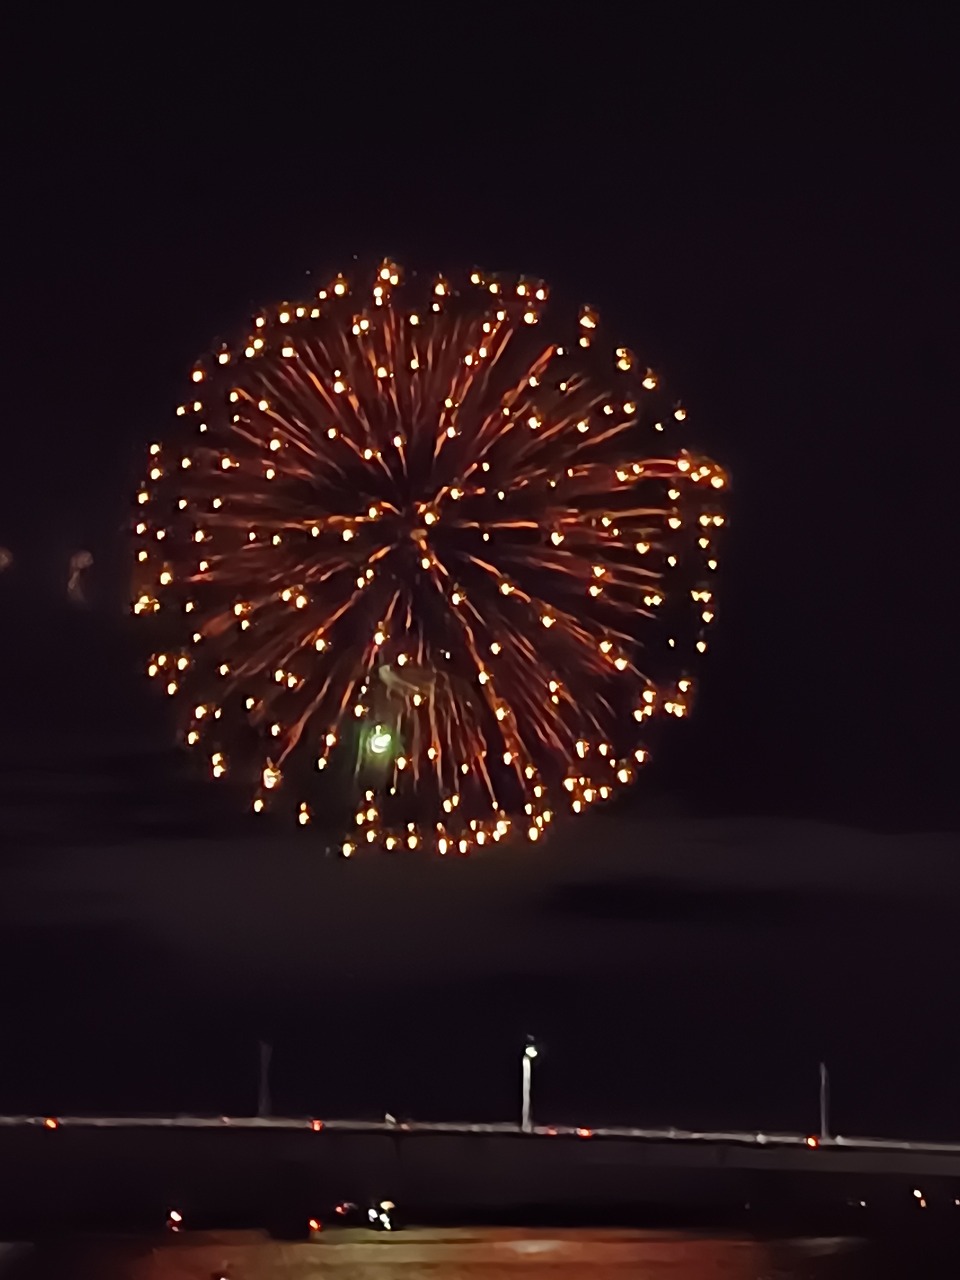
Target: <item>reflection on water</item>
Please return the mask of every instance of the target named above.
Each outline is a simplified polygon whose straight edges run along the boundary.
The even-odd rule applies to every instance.
[[[412,1229],[389,1237],[351,1231],[332,1232],[309,1242],[281,1242],[258,1233],[185,1235],[164,1241],[113,1241],[39,1249],[29,1269],[15,1274],[68,1280],[235,1280],[307,1280],[313,1276],[337,1280],[581,1280],[741,1280],[876,1280],[880,1277],[915,1278],[949,1273],[924,1269],[925,1263],[902,1267],[892,1262],[890,1248],[879,1250],[855,1239],[835,1237],[762,1241],[742,1237],[625,1230],[525,1230],[505,1229]]]

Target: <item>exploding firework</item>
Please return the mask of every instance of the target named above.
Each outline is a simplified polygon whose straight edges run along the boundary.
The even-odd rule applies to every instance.
[[[231,775],[248,783],[254,812],[280,806],[305,826],[321,811],[328,822],[350,796],[345,855],[361,847],[467,853],[518,826],[536,841],[559,810],[580,812],[631,781],[648,754],[643,732],[657,711],[682,718],[693,696],[689,668],[703,651],[714,612],[715,541],[724,471],[674,440],[687,411],[661,390],[657,376],[624,347],[600,349],[597,312],[585,306],[558,341],[548,337],[546,285],[474,272],[460,284],[443,277],[402,281],[400,267],[387,260],[363,281],[338,276],[311,298],[262,310],[241,343],[221,346],[192,369],[191,393],[177,409],[177,442],[152,444],[136,507],[136,614],[150,617],[163,638],[148,667],[183,708],[182,735],[216,779]]]

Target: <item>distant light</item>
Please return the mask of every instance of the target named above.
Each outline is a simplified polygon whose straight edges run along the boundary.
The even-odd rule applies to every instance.
[[[805,1143],[808,1148],[815,1149],[819,1147],[820,1143],[820,1139],[815,1135],[810,1135],[805,1138]]]
[[[45,1128],[49,1130],[55,1130],[59,1128],[59,1122],[56,1118],[50,1117],[46,1117],[43,1122]]]
[[[311,1128],[313,1132],[320,1132],[324,1128],[322,1120],[315,1119],[311,1121]]]
[[[378,724],[368,737],[368,746],[370,751],[376,755],[381,755],[386,753],[390,749],[392,742],[392,733]]]

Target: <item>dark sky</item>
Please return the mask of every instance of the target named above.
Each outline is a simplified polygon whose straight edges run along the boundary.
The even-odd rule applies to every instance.
[[[281,296],[305,277],[381,250],[423,267],[471,265],[539,272],[573,300],[587,299],[682,392],[691,410],[691,435],[730,466],[735,481],[722,613],[697,724],[668,743],[660,784],[710,808],[806,814],[899,828],[956,825],[960,811],[954,782],[951,469],[958,454],[951,364],[954,329],[947,281],[950,89],[937,29],[926,20],[845,28],[775,15],[703,19],[681,8],[670,25],[649,5],[627,24],[503,26],[478,16],[476,29],[405,17],[381,34],[344,25],[224,22],[222,30],[157,16],[142,37],[120,27],[28,34],[17,47],[21,92],[7,113],[6,403],[0,537],[51,584],[69,547],[91,545],[103,575],[114,561],[142,446],[164,426],[189,362],[261,300]]]
[[[308,21],[293,10],[251,22],[229,9],[209,19],[157,9],[108,26],[90,18],[40,31],[17,18],[8,34],[4,124],[4,449],[0,474],[0,543],[15,551],[16,569],[0,579],[6,803],[51,843],[130,836],[116,815],[164,804],[166,727],[141,688],[123,609],[123,526],[142,448],[165,424],[191,359],[262,301],[292,293],[310,272],[348,267],[353,255],[389,253],[412,266],[520,270],[541,274],[567,297],[595,302],[617,333],[684,393],[696,442],[729,466],[734,480],[720,619],[696,716],[663,743],[660,762],[618,821],[643,813],[826,820],[882,831],[956,831],[960,822],[955,749],[955,293],[947,271],[957,223],[950,204],[955,98],[946,31],[928,17],[852,23],[772,9],[702,15],[695,6],[641,6],[622,26],[584,6],[574,22],[533,7],[526,26],[482,10],[437,19],[416,8]],[[59,603],[66,556],[83,545],[97,556],[95,614],[80,620]],[[938,956],[930,1007],[954,998],[956,974]],[[769,856],[798,859],[804,843],[771,840]],[[104,972],[112,941],[92,948],[91,975]],[[99,752],[95,792],[77,762]],[[694,954],[706,965],[713,941],[695,931]],[[943,1061],[932,1034],[921,1046],[926,1061]],[[85,953],[75,937],[62,955]]]
[[[7,1047],[0,1093],[6,1111],[186,1111],[249,1114],[256,1097],[257,1034],[275,1043],[274,1099],[281,1114],[503,1120],[517,1115],[520,1048],[531,1031],[545,1048],[537,1067],[537,1108],[542,1121],[807,1131],[817,1125],[818,1061],[830,1063],[837,1132],[956,1139],[959,1133],[955,923],[960,871],[955,837],[886,835],[773,819],[627,821],[599,813],[558,833],[553,845],[468,860],[316,860],[299,840],[107,842],[81,850],[24,850],[8,858],[0,911],[0,995]]]

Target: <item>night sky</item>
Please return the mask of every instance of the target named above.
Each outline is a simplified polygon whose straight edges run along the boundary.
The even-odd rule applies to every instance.
[[[848,1126],[957,1136],[956,948],[957,856],[954,491],[957,468],[950,119],[955,107],[945,33],[925,17],[888,25],[814,25],[772,10],[734,17],[649,6],[621,27],[459,15],[437,21],[398,9],[389,22],[244,24],[225,10],[217,29],[157,13],[132,27],[10,31],[5,116],[4,406],[0,541],[16,558],[0,581],[2,924],[0,1023],[21,1052],[0,1074],[0,1108],[244,1107],[259,1033],[278,1041],[278,1106],[487,1116],[511,1107],[511,1045],[536,1030],[551,1044],[544,1067],[557,1117],[604,1116],[603,1044],[617,1063],[608,1119],[813,1124],[803,1092],[825,1054],[861,1105]],[[126,614],[124,533],[145,444],[166,429],[192,359],[253,310],[351,262],[388,253],[413,269],[480,267],[542,275],[562,299],[595,303],[614,334],[660,371],[690,409],[689,437],[733,473],[719,618],[695,717],[667,734],[648,777],[614,813],[542,850],[458,867],[313,864],[303,841],[251,846],[244,827],[170,753],[165,711],[145,688],[136,632]],[[65,602],[66,559],[81,546],[94,552],[93,608],[81,616]],[[451,1062],[431,1082],[448,1039]]]

